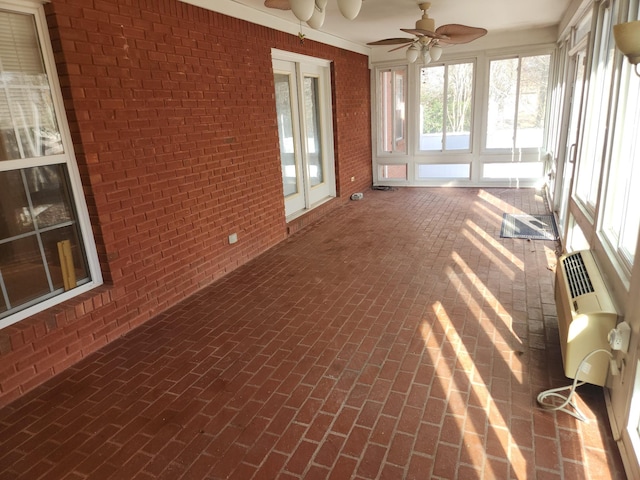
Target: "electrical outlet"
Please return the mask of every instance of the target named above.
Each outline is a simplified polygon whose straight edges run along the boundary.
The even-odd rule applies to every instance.
[[[629,345],[630,341],[631,331],[630,325],[626,322],[622,322],[609,332],[608,337],[608,341],[612,350],[617,350],[627,352]]]

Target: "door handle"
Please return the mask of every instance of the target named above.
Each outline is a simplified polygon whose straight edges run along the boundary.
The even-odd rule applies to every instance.
[[[570,146],[569,153],[569,163],[575,163],[575,159],[576,143],[574,143]]]

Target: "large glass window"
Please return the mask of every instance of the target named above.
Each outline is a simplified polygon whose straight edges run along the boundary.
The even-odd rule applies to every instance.
[[[405,67],[397,67],[386,70],[379,71],[380,98],[379,129],[380,148],[383,153],[407,153],[406,126],[406,103],[407,81],[407,72]]]
[[[91,282],[90,264],[79,222],[79,208],[84,209],[74,198],[70,170],[71,161],[60,126],[59,114],[53,97],[58,93],[53,90],[38,34],[36,12],[0,10],[0,328],[20,319],[16,314],[40,303]]]
[[[486,149],[514,149],[539,148],[543,146],[551,55],[524,56],[490,61],[490,71],[486,144]]]
[[[612,36],[612,6],[608,1],[599,6],[598,14],[596,22],[593,62],[588,81],[586,106],[579,152],[577,159],[577,178],[575,196],[594,215],[601,175],[602,163],[605,152],[606,127],[608,118],[608,107],[611,94],[611,87],[615,46]]]
[[[469,62],[456,64],[422,67],[421,72],[420,107],[420,133],[419,150],[424,151],[470,150],[471,140],[471,127],[473,92],[474,64]]]
[[[603,233],[620,260],[630,269],[633,263],[640,224],[640,139],[638,133],[640,129],[640,78],[636,75],[626,61],[622,78],[614,136],[603,219]]]

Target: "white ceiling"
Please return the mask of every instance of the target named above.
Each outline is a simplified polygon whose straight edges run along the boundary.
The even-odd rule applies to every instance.
[[[559,23],[572,0],[432,0],[429,16],[435,19],[436,27],[444,24],[455,23],[485,28],[492,34],[510,31],[555,26]],[[342,17],[337,7],[337,0],[329,0],[326,19],[322,31],[333,36],[363,45],[369,42],[386,38],[407,36],[399,28],[415,28],[415,21],[420,18],[421,12],[418,6],[421,0],[364,0],[360,13],[355,20],[349,21]],[[264,7],[264,0],[230,0],[236,3],[241,4],[293,23],[300,24],[291,11],[283,11]],[[303,33],[312,29],[303,23],[302,28]]]

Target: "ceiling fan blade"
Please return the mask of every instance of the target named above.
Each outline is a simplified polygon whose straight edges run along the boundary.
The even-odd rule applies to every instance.
[[[367,43],[367,45],[375,46],[378,45],[389,45],[406,44],[411,43],[416,39],[408,38],[387,38],[389,39],[385,39],[377,41]]]
[[[283,10],[289,10],[291,9],[290,5],[289,0],[265,0],[264,3],[265,7]]]
[[[406,43],[390,50],[389,51],[389,52],[393,52],[404,48],[413,44],[420,40],[416,39],[408,43]]]
[[[405,33],[409,33],[420,37],[425,36],[436,39],[441,39],[445,38],[443,35],[437,32],[433,32],[428,30],[416,29],[399,29]]]
[[[487,34],[487,30],[483,28],[473,27],[457,24],[449,24],[441,26],[436,29],[436,33],[443,36],[442,42],[448,44],[461,44],[468,43],[481,37]]]

